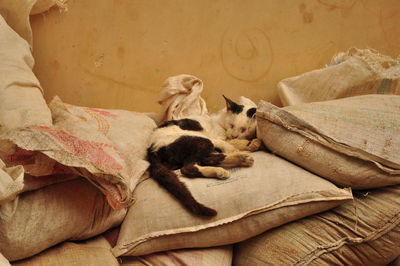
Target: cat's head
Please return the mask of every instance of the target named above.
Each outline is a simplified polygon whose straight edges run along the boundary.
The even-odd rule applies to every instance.
[[[226,135],[227,139],[251,139],[255,138],[256,134],[256,120],[255,116],[256,110],[256,104],[249,99],[242,96],[239,100],[239,103],[237,103],[228,98],[223,95],[226,102],[226,112],[225,117],[223,120],[223,126],[226,131]]]

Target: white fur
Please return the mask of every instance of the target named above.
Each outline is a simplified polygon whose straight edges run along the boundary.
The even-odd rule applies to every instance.
[[[243,111],[238,114],[231,113],[225,108],[216,113],[210,115],[196,116],[190,116],[186,118],[195,120],[199,122],[204,129],[201,131],[182,130],[179,126],[173,125],[156,129],[151,137],[151,143],[154,151],[156,151],[162,147],[170,144],[182,136],[197,136],[207,138],[213,142],[214,146],[219,148],[225,152],[232,152],[238,149],[224,141],[228,140],[239,139],[251,139],[255,137],[256,125],[256,119],[247,117],[247,111],[251,108],[256,107],[255,103],[243,96],[238,99],[240,104],[244,105]]]
[[[164,146],[166,146],[172,143],[180,137],[183,136],[197,136],[206,138],[208,137],[201,132],[203,131],[196,131],[182,130],[179,126],[173,125],[165,127],[159,128],[158,128],[154,131],[151,137],[150,142],[152,146],[153,151],[157,151],[159,149]]]
[[[255,117],[250,120],[247,115],[247,111],[252,108],[256,108],[257,106],[254,102],[247,98],[243,96],[241,96],[238,101],[239,104],[244,105],[243,111],[239,114],[235,114],[227,111],[227,108],[224,108],[217,112],[208,116],[192,116],[187,118],[196,120],[203,126],[205,134],[210,138],[225,140],[236,139],[251,139],[255,137],[256,125],[256,121]]]
[[[225,118],[220,120],[222,126],[225,130],[226,139],[251,139],[255,137],[256,123],[256,119],[254,118],[249,119],[246,113],[249,107],[245,108],[241,113],[237,114],[227,112],[224,114]]]
[[[211,115],[212,119],[218,123],[224,136],[223,138],[224,140],[237,139],[251,139],[255,137],[256,125],[256,121],[255,117],[250,119],[247,115],[247,111],[252,108],[256,108],[256,104],[249,99],[242,96],[239,100],[240,104],[244,105],[243,111],[238,114],[233,113],[227,111],[227,107],[221,110],[215,114]]]

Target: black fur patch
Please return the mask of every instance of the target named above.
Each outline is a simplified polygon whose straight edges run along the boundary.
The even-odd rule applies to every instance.
[[[172,143],[166,146],[161,148],[157,151],[157,155],[164,164],[169,166],[170,169],[178,169],[182,167],[187,164],[196,163],[200,163],[203,159],[208,157],[214,151],[214,146],[209,139],[195,136],[182,136],[176,140]]]
[[[187,209],[191,212],[197,215],[209,217],[215,216],[218,213],[213,209],[209,208],[198,202],[193,196],[184,183],[180,181],[176,174],[163,164],[158,157],[156,153],[149,151],[148,158],[151,164],[149,168],[150,176],[157,181],[157,183],[163,187],[178,199],[179,202]]]
[[[211,217],[217,215],[216,211],[203,205],[196,200],[183,182],[181,182],[175,173],[170,169],[177,169],[200,161],[204,158],[208,157],[214,149],[214,147],[210,140],[205,138],[189,136],[182,136],[172,143],[160,149],[156,152],[152,151],[152,146],[148,150],[147,157],[150,163],[149,172],[151,177],[156,180],[159,184],[176,197],[181,204],[187,209],[194,214],[207,217]],[[186,169],[188,170],[192,170],[192,175],[195,174],[194,169]]]
[[[179,126],[181,129],[185,130],[198,131],[202,131],[203,129],[203,128],[199,122],[195,120],[191,119],[181,119],[179,120],[171,120],[164,123],[159,126],[159,128],[166,127],[173,125]]]
[[[248,113],[246,113],[249,118],[252,118],[254,115],[256,111],[256,108],[251,108],[246,112]]]
[[[227,110],[232,112],[233,113],[238,114],[242,112],[244,107],[243,105],[240,105],[236,103],[230,99],[226,97],[223,95],[224,98],[226,102]]]

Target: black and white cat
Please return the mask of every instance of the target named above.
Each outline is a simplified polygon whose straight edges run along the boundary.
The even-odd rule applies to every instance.
[[[209,177],[223,179],[229,178],[229,171],[223,168],[242,167],[251,167],[254,161],[250,154],[244,151],[256,151],[260,146],[260,142],[255,137],[256,124],[255,117],[256,108],[254,103],[246,98],[240,98],[244,104],[238,104],[224,96],[227,107],[214,115],[188,118],[168,121],[159,126],[152,134],[148,154],[150,176],[177,198],[185,208],[194,214],[202,216],[215,216],[217,212],[196,201],[184,183],[180,181],[174,170],[179,169],[184,176],[191,177]]]

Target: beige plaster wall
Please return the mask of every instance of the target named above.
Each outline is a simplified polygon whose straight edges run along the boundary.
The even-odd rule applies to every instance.
[[[264,99],[280,105],[275,86],[279,80],[323,66],[334,54],[352,47],[376,49],[385,54],[396,56],[400,54],[400,0],[394,0],[218,0],[69,0],[67,12],[54,9],[31,18],[34,37],[35,72],[42,83],[48,100],[57,94],[66,102],[80,105],[109,108],[119,108],[140,111],[157,111],[159,107],[156,103],[161,84],[169,76],[184,73],[195,75],[204,81],[205,87],[203,95],[212,111],[223,106],[222,93],[236,100],[242,94],[256,101]]]

